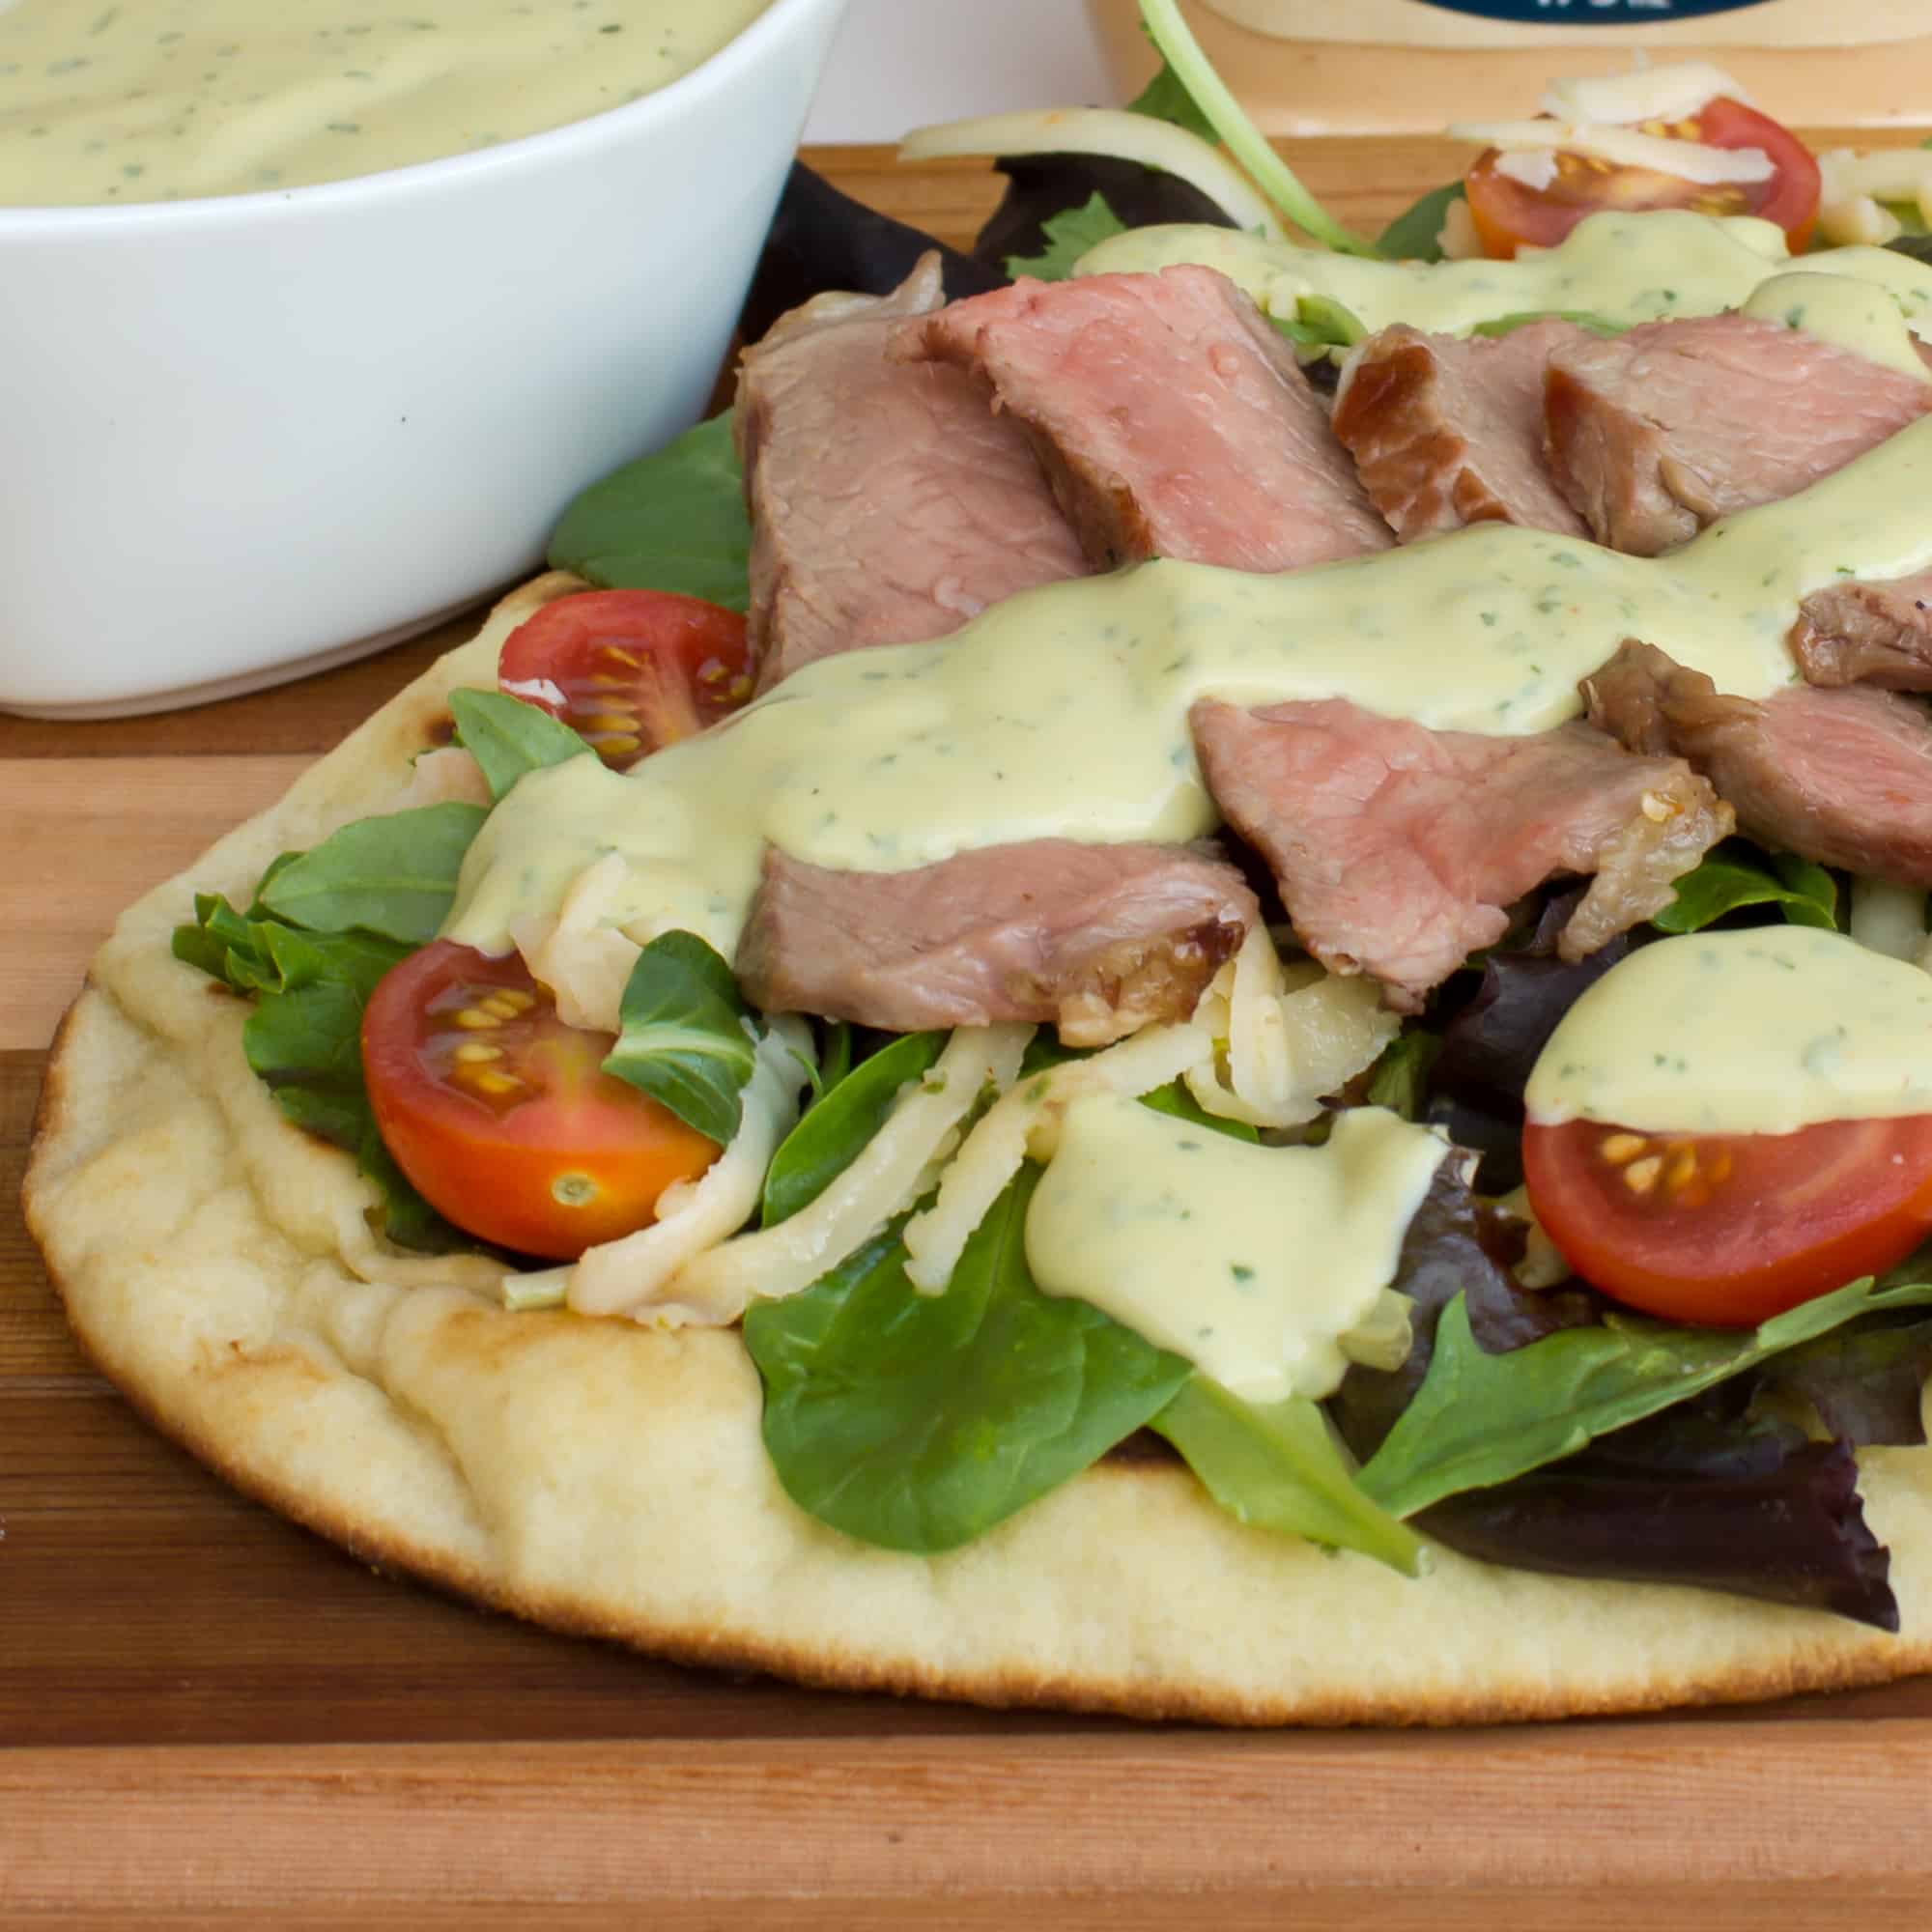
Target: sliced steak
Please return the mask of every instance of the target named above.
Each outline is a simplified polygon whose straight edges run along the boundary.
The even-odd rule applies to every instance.
[[[1912,885],[1932,885],[1932,722],[1920,703],[1863,686],[1831,691],[1796,684],[1760,702],[1718,693],[1711,678],[1679,665],[1656,647],[1633,639],[1581,686],[1591,719],[1634,751],[1676,753],[1706,777],[1734,810],[1741,828],[1767,844],[1830,865]]]
[[[1392,535],[1371,505],[1291,350],[1241,290],[1213,269],[1182,265],[1154,273],[1101,274],[1049,284],[1026,280],[901,327],[892,353],[953,364],[988,383],[1000,408],[1027,426],[1061,504],[1096,569],[1158,555],[1269,573],[1387,548]]]
[[[1365,971],[1383,982],[1390,1007],[1409,1011],[1470,954],[1504,934],[1509,904],[1557,873],[1596,875],[1557,941],[1561,957],[1578,959],[1672,900],[1672,881],[1732,829],[1732,814],[1680,758],[1628,755],[1609,738],[1582,724],[1522,738],[1442,731],[1375,714],[1343,700],[1298,701],[1253,709],[1204,699],[1189,718],[1206,780],[1226,819],[1267,860],[1299,938],[1331,971]]]
[[[1523,326],[1499,338],[1455,338],[1396,324],[1353,349],[1341,374],[1332,422],[1377,509],[1405,543],[1483,521],[1498,521],[1573,535],[1585,534],[1584,522],[1555,487],[1544,460],[1544,389],[1547,365],[1554,350],[1585,332],[1572,323],[1550,320]]]
[[[934,310],[941,300],[939,258],[930,254],[891,297],[821,296],[785,318],[743,357],[734,418],[753,528],[749,618],[760,691],[823,656],[882,643],[919,641],[948,634],[985,607],[1026,587],[1085,573],[1085,562],[1019,428],[992,413],[982,391],[955,369],[887,361],[885,341],[905,317]]]
[[[1554,480],[1601,543],[1636,554],[1653,555],[1685,541],[1719,517],[1789,496],[1833,472],[1932,409],[1932,384],[1804,332],[1740,313],[1641,325],[1611,340],[1586,336],[1559,348],[1549,360],[1545,398],[1548,450]]]
[[[1806,596],[1788,640],[1806,681],[1819,687],[1864,683],[1901,690],[1932,691],[1932,571],[1906,578],[1881,581],[1847,580]]]
[[[965,853],[915,870],[883,874],[824,869],[768,848],[758,894],[739,947],[735,968],[748,999],[766,1011],[802,1011],[895,1031],[1015,1021],[1057,1024],[1063,1041],[1083,1046],[1110,1043],[1150,1022],[1185,1019],[1220,964],[1235,952],[1260,914],[1257,900],[1236,868],[1206,849],[1151,844],[1093,844],[1046,839]]]

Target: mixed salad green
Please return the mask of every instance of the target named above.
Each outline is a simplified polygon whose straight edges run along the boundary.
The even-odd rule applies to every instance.
[[[1219,1507],[1257,1528],[1362,1551],[1407,1573],[1423,1567],[1426,1535],[1527,1566],[1619,1577],[1669,1577],[1896,1625],[1880,1550],[1859,1517],[1853,1451],[1872,1443],[1922,1441],[1916,1391],[1932,1352],[1932,1265],[1856,1282],[1748,1330],[1699,1329],[1625,1315],[1580,1285],[1530,1290],[1518,1277],[1524,1228],[1491,1200],[1513,1186],[1523,1077],[1555,1020],[1605,960],[1561,967],[1539,933],[1539,903],[1498,947],[1456,976],[1350,1095],[1436,1124],[1484,1159],[1446,1162],[1409,1230],[1393,1288],[1409,1299],[1412,1339],[1385,1367],[1354,1366],[1332,1400],[1248,1404],[1087,1302],[1044,1294],[1030,1274],[1021,1231],[1039,1169],[1026,1166],[972,1236],[943,1295],[919,1293],[909,1279],[901,1217],[797,1294],[751,1307],[742,1336],[765,1386],[764,1440],[785,1491],[802,1509],[860,1541],[924,1554],[959,1548],[1115,1451],[1180,1457]],[[246,908],[203,896],[174,952],[251,1002],[242,1049],[290,1122],[344,1150],[376,1185],[388,1239],[429,1253],[479,1246],[417,1195],[382,1141],[364,1079],[359,1038],[366,1006],[384,975],[437,938],[485,808],[444,803],[356,822],[270,867]],[[586,490],[557,525],[550,560],[601,586],[647,586],[743,610],[751,543],[736,455],[721,417]],[[697,937],[673,931],[642,949],[602,1067],[722,1146],[733,1139],[767,1023],[746,1007],[725,962]],[[881,1131],[899,1095],[932,1074],[944,1035],[885,1036],[829,1022],[813,1026],[810,1100],[764,1171],[757,1218],[774,1229],[816,1200]],[[1133,109],[1221,139],[1291,221],[1338,250],[1430,260],[1459,183],[1430,194],[1370,244],[1331,221],[1259,137],[1189,43],[1170,0],[1147,0],[1149,25],[1168,64]],[[1824,867],[1730,840],[1683,879],[1655,930],[1679,934],[1740,919],[1841,926],[1849,885]],[[453,729],[499,801],[531,773],[595,752],[569,724],[500,692],[455,692]],[[1007,271],[1053,278],[1124,225],[1074,157],[1053,169],[1037,246],[1005,259]],[[1786,1524],[1777,1537],[1662,1536],[1656,1503],[1664,1491],[1682,1520],[1707,1496],[1718,1523],[1747,1496]],[[1306,349],[1346,342],[1362,331],[1346,310],[1315,303],[1282,326]],[[509,1300],[535,1320],[563,1320],[538,1269],[504,1255]],[[1255,1132],[1202,1113],[1179,1082],[1147,1097],[1214,1132]],[[1065,1055],[1036,1041],[1028,1075]]]

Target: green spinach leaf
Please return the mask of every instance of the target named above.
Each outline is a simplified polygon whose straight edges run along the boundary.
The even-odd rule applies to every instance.
[[[1806,1343],[1863,1314],[1932,1303],[1932,1283],[1880,1289],[1868,1278],[1794,1308],[1749,1331],[1694,1328],[1624,1317],[1607,1318],[1602,1325],[1568,1329],[1507,1353],[1488,1354],[1472,1339],[1464,1297],[1460,1292],[1441,1313],[1429,1371],[1419,1391],[1359,1476],[1362,1488],[1392,1514],[1405,1518],[1451,1494],[1499,1484],[1578,1450],[1595,1437],[1671,1406],[1800,1344]]]
[[[1024,1260],[1024,1217],[1039,1171],[1029,1168],[1002,1194],[969,1241],[945,1293],[922,1296],[907,1282],[897,1223],[800,1294],[752,1307],[743,1336],[765,1383],[764,1440],[781,1485],[801,1509],[862,1542],[929,1554],[966,1544],[1076,1474],[1168,1406],[1191,1372],[1186,1361],[1156,1349],[1087,1302],[1045,1296],[1033,1282]]]
[[[1249,1144],[1259,1144],[1259,1131],[1249,1123],[1210,1114],[1202,1108],[1182,1080],[1179,1078],[1165,1086],[1140,1095],[1141,1103],[1154,1111]]]
[[[839,1078],[804,1115],[778,1149],[767,1172],[763,1188],[761,1225],[770,1228],[805,1208],[849,1166],[885,1123],[903,1086],[920,1080],[936,1062],[949,1037],[944,1032],[926,1032],[899,1037]]]
[[[1181,128],[1212,145],[1218,140],[1215,130],[1174,70],[1163,58],[1160,68],[1142,93],[1126,105],[1126,111],[1167,122]]]
[[[1409,1122],[1419,1121],[1428,1097],[1429,1077],[1442,1046],[1441,1037],[1415,1026],[1400,1036],[1385,1048],[1371,1070],[1366,1095],[1369,1104],[1387,1108]]]
[[[1082,254],[1112,237],[1126,232],[1125,226],[1114,213],[1102,195],[1096,190],[1083,207],[1046,217],[1041,226],[1049,246],[1034,257],[1009,256],[1005,262],[1006,272],[1012,277],[1029,276],[1050,282],[1069,277]]]
[[[822,1039],[818,1065],[815,1070],[812,1090],[814,1100],[821,1097],[844,1079],[855,1064],[854,1029],[847,1021],[821,1022]]]
[[[688,932],[672,930],[645,945],[632,971],[620,1004],[620,1032],[603,1068],[641,1090],[697,1131],[724,1146],[735,1136],[742,1122],[742,1093],[753,1070],[755,1048],[749,1013],[728,965],[704,940]]]
[[[551,540],[549,562],[607,587],[650,588],[691,595],[742,611],[749,602],[750,524],[743,498],[742,470],[731,440],[729,415],[720,415],[696,426],[660,450],[629,464],[582,492],[565,510]]]
[[[1243,1523],[1332,1547],[1356,1549],[1413,1577],[1423,1565],[1423,1542],[1363,1493],[1320,1405],[1304,1396],[1263,1406],[1247,1404],[1207,1377],[1196,1374],[1151,1424],[1179,1451],[1217,1504]]]
[[[399,1245],[441,1252],[478,1245],[437,1214],[410,1184],[380,1139],[364,1087],[360,1048],[362,1010],[379,979],[414,950],[408,945],[358,932],[332,933],[300,931],[270,916],[240,915],[219,895],[198,896],[195,923],[175,929],[173,953],[256,1002],[242,1031],[244,1055],[291,1123],[355,1155],[359,1172],[376,1182],[382,1195],[384,1232]]]
[[[258,892],[258,905],[278,920],[318,932],[363,931],[416,947],[435,938],[452,903],[462,860],[488,813],[483,808],[458,801],[351,822],[307,852],[280,865]]]
[[[1424,195],[1381,231],[1376,244],[1378,254],[1389,259],[1435,263],[1444,259],[1438,241],[1451,204],[1465,198],[1463,184],[1459,178]]]
[[[531,771],[558,764],[580,755],[592,754],[592,749],[572,727],[534,705],[503,693],[460,688],[450,693],[449,703],[458,741],[475,757],[495,801],[499,801],[520,779]]]
[[[1553,320],[1568,322],[1601,337],[1610,337],[1622,334],[1627,327],[1590,311],[1577,310],[1530,310],[1514,312],[1475,324],[1470,330],[1471,335],[1486,337],[1506,336],[1524,327],[1540,322]]]
[[[1760,854],[1748,846],[1728,840],[1675,882],[1675,900],[1653,918],[1652,923],[1668,934],[1697,932],[1731,912],[1757,904],[1776,905],[1790,923],[1838,930],[1836,884],[1828,869],[1788,853]]]

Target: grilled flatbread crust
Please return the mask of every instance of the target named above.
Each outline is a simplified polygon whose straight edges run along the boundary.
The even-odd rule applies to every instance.
[[[814,1684],[1240,1723],[1457,1723],[1636,1710],[1878,1682],[1932,1665],[1932,1450],[1870,1451],[1862,1460],[1869,1520],[1890,1548],[1905,1634],[1893,1638],[1837,1619],[1684,1589],[1575,1582],[1494,1568],[1440,1551],[1423,1580],[1242,1527],[1210,1505],[1180,1467],[1131,1462],[1099,1465],[964,1550],[931,1560],[864,1548],[806,1518],[782,1494],[759,1443],[759,1382],[735,1331],[661,1332],[556,1313],[510,1314],[461,1286],[366,1280],[370,1191],[348,1159],[288,1125],[242,1056],[244,1005],[168,953],[197,890],[244,901],[268,862],[350,819],[396,807],[455,685],[493,685],[499,640],[536,606],[578,585],[551,575],[512,594],[486,626],[304,775],[284,799],[127,912],[60,1031],[25,1190],[29,1219],[80,1340],[143,1415],[242,1491],[366,1557],[556,1629],[610,1637],[678,1660],[764,1668]]]

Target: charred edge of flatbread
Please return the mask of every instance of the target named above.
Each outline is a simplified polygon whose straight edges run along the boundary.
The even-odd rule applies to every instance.
[[[230,1442],[188,1402],[175,1407],[120,1364],[112,1337],[93,1332],[86,1295],[75,1295],[50,1261],[47,1272],[82,1349],[144,1419],[238,1491],[372,1564],[465,1600],[572,1635],[611,1641],[681,1664],[761,1671],[820,1689],[947,1698],[1009,1709],[1040,1709],[1238,1725],[1455,1725],[1654,1711],[1871,1686],[1932,1667],[1932,1636],[1884,1638],[1833,1626],[1813,1643],[1767,1638],[1761,1660],[1744,1654],[1719,1668],[1631,1668],[1609,1683],[1565,1683],[1530,1668],[1488,1672],[1482,1682],[1460,1683],[1452,1671],[1426,1690],[1340,1689],[1308,1679],[1286,1655],[1269,1680],[1242,1688],[1189,1681],[1185,1659],[1138,1675],[999,1660],[942,1662],[919,1655],[920,1633],[895,1629],[885,1640],[800,1642],[781,1630],[730,1628],[686,1616],[654,1615],[637,1604],[593,1604],[566,1578],[521,1588],[389,1512],[358,1503],[344,1484],[308,1488],[283,1480]],[[123,1010],[108,989],[91,985],[68,1012],[54,1040],[35,1120],[23,1198],[30,1232],[47,1249],[39,1184],[48,1162],[58,1171],[64,1143],[87,1145],[108,1094],[74,1091],[72,1047],[93,1001]],[[1112,1486],[1131,1485],[1134,1510],[1156,1520],[1165,1509],[1214,1512],[1182,1467],[1132,1463],[1097,1465],[1069,1486],[1071,1496],[1102,1497]],[[386,706],[388,727],[407,733],[438,714],[443,694],[432,672]],[[1627,1585],[1561,1583],[1563,1615],[1584,1618]],[[272,1388],[289,1363],[242,1352],[220,1370]],[[1710,1600],[1689,1590],[1662,1592],[1675,1616],[1693,1619]],[[1335,1619],[1352,1620],[1345,1582],[1335,1592]],[[531,608],[571,585],[543,579]],[[303,1373],[356,1378],[302,1356]],[[1431,1605],[1432,1581],[1402,1584]],[[484,1309],[489,1320],[514,1323],[522,1318]],[[1908,1625],[1921,1620],[1923,1605],[1907,1605]],[[878,1556],[853,1544],[854,1560]],[[1773,1620],[1805,1613],[1763,1610]]]

